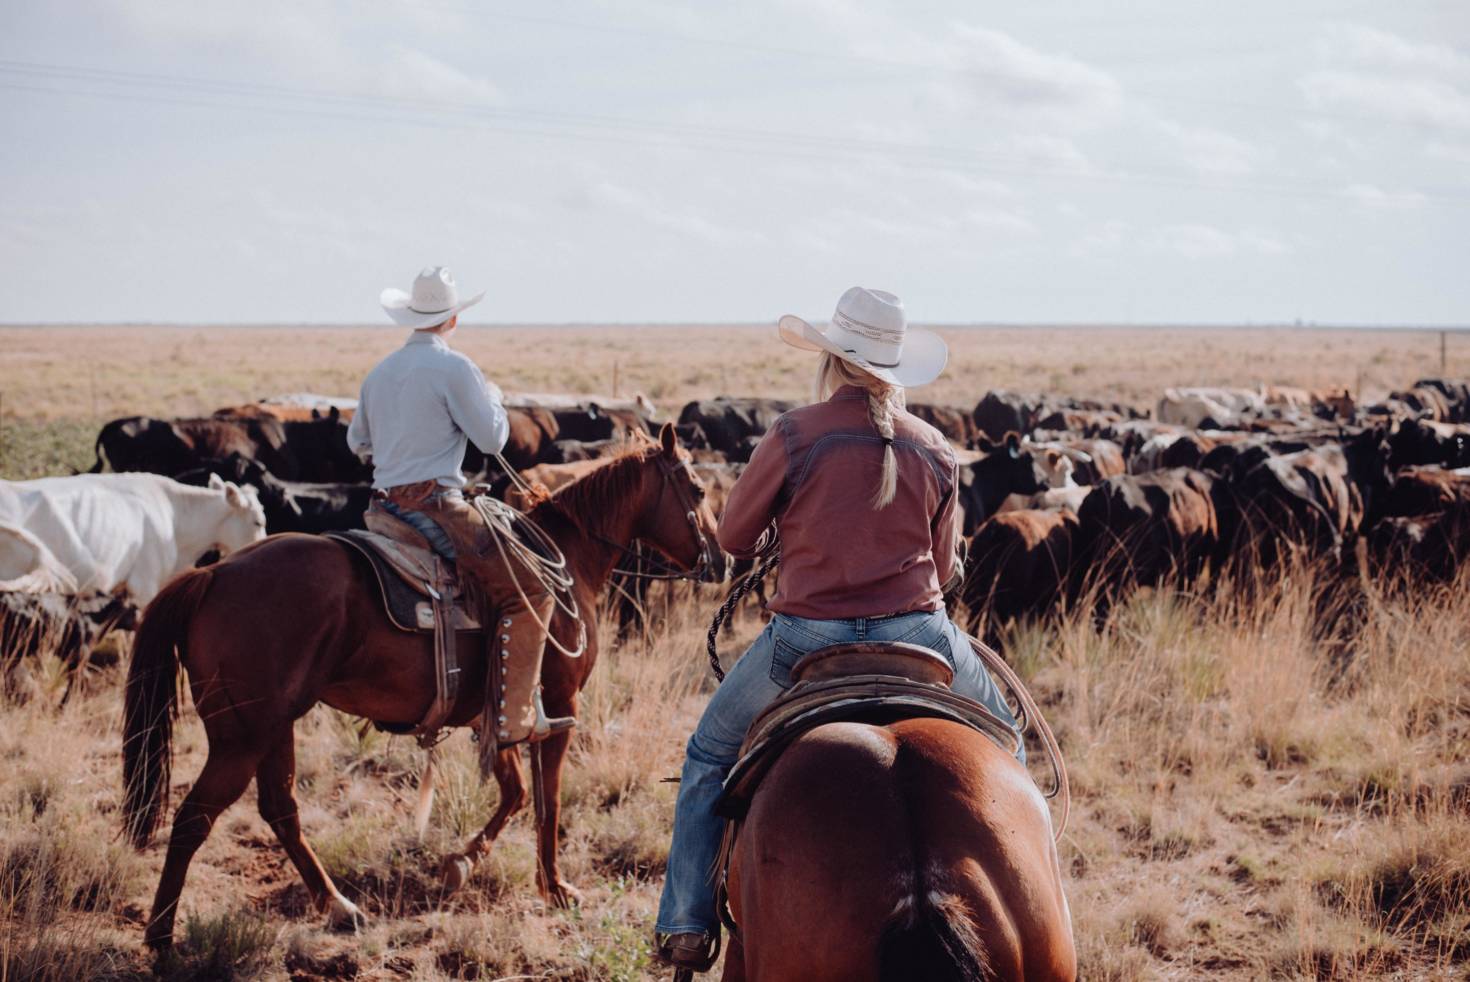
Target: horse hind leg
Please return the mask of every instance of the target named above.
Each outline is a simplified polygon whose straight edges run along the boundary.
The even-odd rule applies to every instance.
[[[511,817],[525,806],[528,797],[520,764],[520,745],[515,745],[498,751],[492,769],[499,788],[499,801],[495,812],[487,826],[470,841],[463,852],[445,856],[442,867],[445,895],[454,893],[467,883],[478,860],[488,852]]]
[[[338,891],[303,836],[294,791],[294,737],[289,728],[284,737],[278,740],[261,760],[256,774],[259,815],[266,821],[299,872],[318,910],[327,914],[329,927],[334,930],[355,931],[366,924],[366,916]]]
[[[208,837],[218,816],[244,793],[260,758],[259,753],[250,751],[220,752],[212,747],[203,769],[176,813],[163,869],[145,935],[145,943],[156,951],[171,946],[178,903],[190,863],[195,853]]]

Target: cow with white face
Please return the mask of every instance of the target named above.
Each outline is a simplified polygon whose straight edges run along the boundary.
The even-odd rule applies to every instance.
[[[255,490],[213,478],[207,488],[189,487],[157,474],[128,473],[124,474],[86,474],[21,482],[0,481],[0,523],[22,529],[43,545],[73,580],[79,593],[124,591],[138,607],[146,605],[166,582],[214,549],[225,554],[265,537],[265,516]]]

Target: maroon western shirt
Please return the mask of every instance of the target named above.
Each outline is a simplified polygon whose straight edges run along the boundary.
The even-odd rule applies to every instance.
[[[762,439],[728,498],[717,532],[721,547],[738,558],[752,555],[761,533],[774,518],[782,540],[778,592],[768,605],[775,612],[817,619],[869,617],[941,608],[941,586],[953,575],[958,532],[955,520],[956,456],[939,431],[904,411],[894,413],[894,447],[898,465],[896,498],[885,509],[875,510],[871,502],[880,482],[883,442],[869,418],[866,392],[858,386],[842,386],[827,401],[784,413]]]

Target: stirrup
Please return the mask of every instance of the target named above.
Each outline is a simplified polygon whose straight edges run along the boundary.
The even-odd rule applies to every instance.
[[[691,936],[696,932],[668,933],[655,932],[653,955],[656,960],[682,972],[697,973],[708,972],[718,960],[722,946],[722,937],[719,929],[702,933],[700,948],[684,947],[677,953],[668,945],[674,938]]]
[[[532,703],[535,717],[532,729],[526,740],[527,743],[537,743],[557,734],[575,728],[577,720],[573,717],[548,717],[545,711],[539,686],[532,695]]]

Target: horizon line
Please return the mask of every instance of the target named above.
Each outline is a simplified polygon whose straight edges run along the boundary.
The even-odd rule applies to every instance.
[[[1036,321],[915,321],[911,326],[950,330],[1034,329],[1167,330],[1276,329],[1309,331],[1328,330],[1370,330],[1456,332],[1470,331],[1470,321],[1460,323],[1352,322],[1286,321]],[[405,330],[402,325],[346,321],[157,321],[0,321],[0,330],[66,328],[98,329],[111,328],[220,329],[360,329]],[[460,328],[501,330],[512,329],[570,329],[603,328],[640,329],[679,328],[714,329],[720,328],[749,329],[774,328],[776,322],[746,321],[679,321],[632,320],[628,321],[545,321],[461,322]]]

